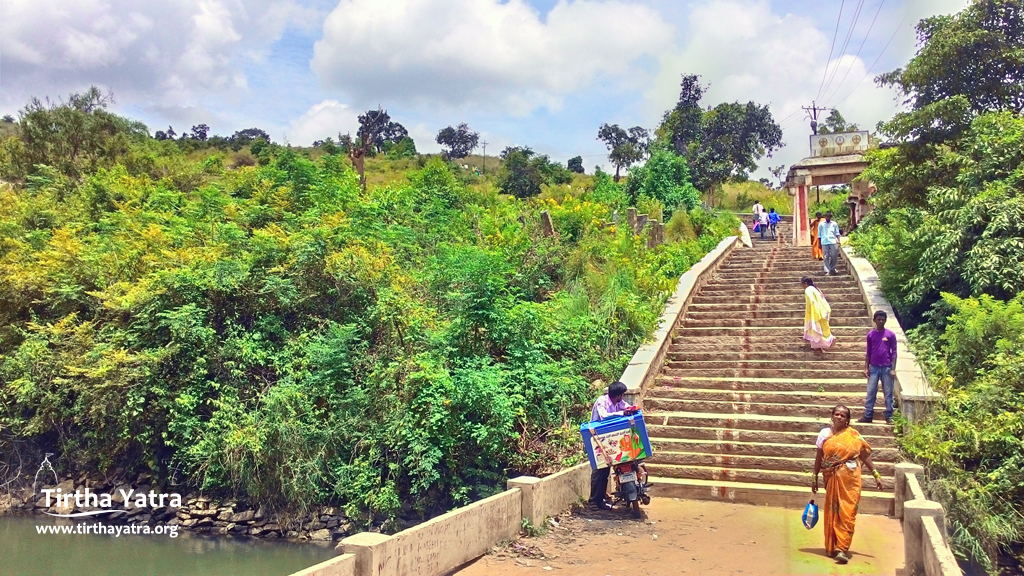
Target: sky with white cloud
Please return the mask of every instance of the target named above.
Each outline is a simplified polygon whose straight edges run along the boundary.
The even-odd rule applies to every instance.
[[[608,163],[595,133],[602,122],[655,127],[664,111],[676,103],[680,74],[697,72],[710,87],[703,104],[733,101],[767,103],[784,129],[786,147],[761,165],[790,164],[807,155],[808,122],[800,108],[811,104],[839,107],[846,119],[869,128],[899,110],[892,91],[874,86],[874,75],[904,65],[916,49],[914,26],[923,17],[962,10],[969,0],[178,0],[5,0],[0,3],[0,113],[15,114],[32,96],[58,98],[95,84],[114,93],[117,112],[145,121],[153,132],[172,124],[179,133],[200,122],[222,135],[253,126],[267,130],[275,139],[300,145],[355,129],[359,112],[382,106],[409,130],[421,151],[437,151],[434,135],[445,126],[467,121],[488,143],[489,155],[508,145],[527,145],[560,161],[583,154],[587,169]]]

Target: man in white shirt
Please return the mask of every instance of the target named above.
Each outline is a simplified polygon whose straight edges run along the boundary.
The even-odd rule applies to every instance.
[[[832,211],[826,212],[825,218],[818,226],[818,235],[824,257],[823,267],[826,276],[831,275],[837,275],[836,267],[840,237],[840,230],[837,223],[832,220]]]

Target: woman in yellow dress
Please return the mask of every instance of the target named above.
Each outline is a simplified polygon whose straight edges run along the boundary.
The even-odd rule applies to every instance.
[[[804,339],[809,342],[812,349],[821,352],[831,347],[835,340],[830,331],[829,320],[831,310],[830,306],[823,295],[810,277],[804,277],[801,281],[805,295],[805,316]]]
[[[826,494],[823,508],[823,521],[826,553],[840,564],[846,564],[850,559],[849,555],[862,488],[861,473],[862,466],[874,476],[876,489],[883,490],[880,473],[876,469],[870,458],[871,448],[855,429],[849,427],[851,412],[845,405],[837,405],[832,410],[830,427],[824,428],[818,436],[812,490],[816,494],[818,490],[818,473],[822,473]]]

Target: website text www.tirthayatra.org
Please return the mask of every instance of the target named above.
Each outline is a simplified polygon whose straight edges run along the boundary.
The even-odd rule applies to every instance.
[[[141,525],[110,525],[97,522],[89,524],[82,523],[74,525],[36,525],[37,534],[66,535],[110,535],[116,537],[123,535],[166,535],[175,539],[178,535],[178,525],[159,525],[155,526]]]

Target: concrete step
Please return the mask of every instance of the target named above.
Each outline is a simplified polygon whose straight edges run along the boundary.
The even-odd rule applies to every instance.
[[[855,404],[851,411],[857,406],[854,402],[829,402],[824,398],[801,404],[786,404],[735,401],[725,400],[683,399],[673,399],[648,396],[644,398],[644,409],[653,412],[691,412],[722,415],[733,415],[737,414],[752,415],[799,416],[823,413],[827,415],[836,404]]]
[[[814,448],[819,429],[808,431],[748,430],[744,429],[683,426],[669,426],[647,425],[648,433],[652,441],[681,440],[716,442],[738,442],[790,444]],[[862,437],[874,449],[896,449],[895,439],[891,436],[869,436],[857,425]]]
[[[649,395],[662,388],[676,389],[727,390],[745,392],[769,392],[773,391],[792,392],[823,392],[866,393],[866,379],[817,379],[803,380],[787,378],[722,378],[670,377],[660,375],[656,380],[654,386],[648,391]]]
[[[805,307],[802,302],[800,306],[789,305],[785,303],[771,303],[749,302],[736,303],[732,302],[719,302],[715,303],[691,303],[687,308],[687,313],[704,312],[761,312],[765,311],[778,312],[796,312],[802,317],[805,311]],[[843,315],[851,315],[846,312],[862,312],[867,316],[868,310],[862,301],[844,301],[840,302],[830,303],[833,312],[837,314],[841,311],[846,311]]]
[[[807,343],[800,338],[782,340],[777,337],[748,337],[721,335],[708,338],[680,336],[674,339],[669,351],[670,354],[705,354],[718,355],[722,358],[737,358],[737,355],[747,355],[742,359],[761,359],[761,354],[770,355],[775,359],[792,358],[808,359],[808,356],[788,356],[788,354],[805,354],[816,358],[817,354],[806,348]],[[855,339],[837,339],[827,353],[838,355],[852,354],[863,358],[865,351],[865,344],[862,337]]]
[[[784,277],[774,275],[770,272],[766,272],[764,276],[757,277],[753,276],[736,277],[720,276],[713,276],[704,286],[711,291],[719,290],[726,286],[739,287],[760,287],[776,289],[781,288],[797,289],[802,295],[804,290],[801,285],[802,276]],[[815,284],[822,293],[827,295],[836,289],[855,288],[859,286],[854,278],[845,276],[830,276],[819,281],[815,280]]]
[[[651,476],[652,496],[704,500],[715,500],[727,502],[763,506],[773,506],[801,510],[812,497],[819,503],[825,503],[825,492],[822,487],[816,495],[811,494],[808,481],[802,486],[789,486],[716,480],[671,478]],[[873,514],[892,515],[894,511],[894,498],[892,494],[865,490],[862,494],[858,509],[860,514]]]
[[[775,457],[811,459],[812,468],[817,449],[812,438],[810,442],[802,444],[771,442],[748,442],[726,441],[680,438],[651,438],[652,447],[657,458],[660,453],[672,454],[681,453],[708,454],[731,456]],[[873,462],[889,464],[891,473],[893,464],[899,461],[899,450],[894,447],[872,448],[871,458]],[[672,456],[665,462],[671,464]],[[885,473],[885,469],[879,468],[880,473]]]
[[[793,283],[763,284],[709,283],[700,290],[705,295],[721,295],[721,293],[741,295],[751,293],[778,295],[787,294],[797,294],[803,297],[805,292],[798,281]],[[856,282],[849,280],[834,288],[820,287],[828,302],[838,296],[852,295],[857,300],[863,300]]]
[[[761,454],[726,454],[693,452],[655,451],[652,457],[646,460],[647,465],[667,465],[687,467],[694,466],[717,468],[725,470],[760,472],[764,471],[777,472],[793,472],[805,475],[813,471],[815,446],[811,444],[812,454],[808,457],[795,457],[773,456]],[[884,481],[894,476],[894,461],[880,461],[871,458]]]
[[[672,478],[682,478],[723,481],[743,482],[776,485],[805,486],[809,497],[810,491],[810,473],[813,469],[813,459],[809,465],[795,470],[783,470],[735,468],[724,467],[715,465],[683,465],[654,463],[649,458],[646,462],[648,473],[653,476]],[[882,481],[884,490],[890,492],[894,489],[894,479],[890,476],[883,474]]]
[[[750,347],[748,351],[744,349],[735,349],[724,351],[720,348],[715,351],[708,349],[700,350],[672,344],[668,352],[668,358],[674,361],[732,361],[736,362],[751,361],[769,361],[806,362],[820,361],[821,355],[809,350],[775,351],[762,351],[756,347]],[[829,349],[829,358],[835,360],[858,360],[863,363],[865,354],[864,350],[848,350],[844,351]]]
[[[735,318],[748,319],[796,319],[802,322],[805,317],[805,310],[780,310],[768,308],[756,310],[738,311],[706,310],[695,310],[691,308],[686,311],[686,317],[693,320],[710,319],[731,319]],[[865,310],[854,308],[856,304],[850,303],[844,303],[845,307],[832,309],[832,318],[857,317],[870,318]]]
[[[755,293],[752,289],[742,293],[738,290],[735,294],[707,293],[698,293],[694,298],[691,304],[714,305],[718,304],[735,305],[749,304],[770,305],[778,305],[790,307],[802,307],[806,304],[803,292],[793,292],[782,294],[775,294]],[[853,304],[858,303],[863,304],[863,298],[858,296],[837,300],[833,298],[829,299],[830,306],[835,306],[839,303],[846,303]]]
[[[644,413],[650,435],[651,426],[674,427],[700,427],[754,431],[783,432],[801,432],[812,433],[815,438],[820,430],[830,424],[829,420],[830,410],[824,410],[820,417],[807,415],[783,416],[752,414],[711,414],[703,412],[658,412]],[[867,424],[854,424],[853,427],[864,437],[893,437],[892,427],[880,420]],[[851,407],[856,417],[856,407]]]
[[[686,360],[670,358],[666,365],[671,369],[683,369],[692,368],[701,369],[724,368],[749,369],[764,369],[787,370],[794,366],[793,362],[786,360],[767,360],[761,359],[739,360]],[[849,354],[831,355],[812,353],[818,360],[799,364],[795,369],[838,370],[849,370],[858,371],[862,376],[863,366],[863,358],[857,359],[851,359]]]
[[[778,325],[762,327],[702,327],[698,326],[688,327],[679,330],[677,338],[697,338],[707,340],[720,337],[743,338],[750,338],[752,342],[754,338],[766,338],[789,339],[794,342],[801,342],[803,335],[803,323],[799,325]],[[855,340],[865,346],[867,331],[864,327],[831,326],[831,333],[838,339],[849,338]]]
[[[787,405],[794,404],[833,407],[838,404],[844,404],[852,409],[865,401],[866,391],[785,391],[773,390],[769,391],[706,389],[698,388],[654,387],[645,394],[645,402],[652,399],[727,402],[737,403],[778,404]],[[884,400],[883,394],[876,394],[876,403]],[[654,409],[651,404],[647,409]]]
[[[837,266],[838,276],[826,276],[814,277],[815,272],[821,274],[822,268],[820,264],[816,266],[813,262],[806,265],[794,266],[781,266],[775,265],[763,267],[755,266],[724,267],[717,269],[713,276],[731,279],[739,279],[748,278],[752,279],[765,277],[782,278],[799,281],[804,276],[811,275],[816,284],[820,281],[824,282],[839,278],[850,277],[846,272],[845,267]],[[802,273],[805,269],[809,273]]]
[[[855,378],[863,375],[863,370],[841,370],[794,368],[784,369],[774,368],[712,368],[704,369],[687,366],[677,367],[670,365],[664,371],[664,376],[721,377],[795,378],[799,379],[820,378]]]
[[[714,327],[731,328],[789,326],[796,326],[803,327],[803,318],[720,318],[707,317],[699,318],[692,318],[688,317],[683,320],[682,326],[686,328]],[[872,320],[866,316],[843,316],[833,315],[829,320],[830,329],[840,327],[858,327],[869,328]]]

